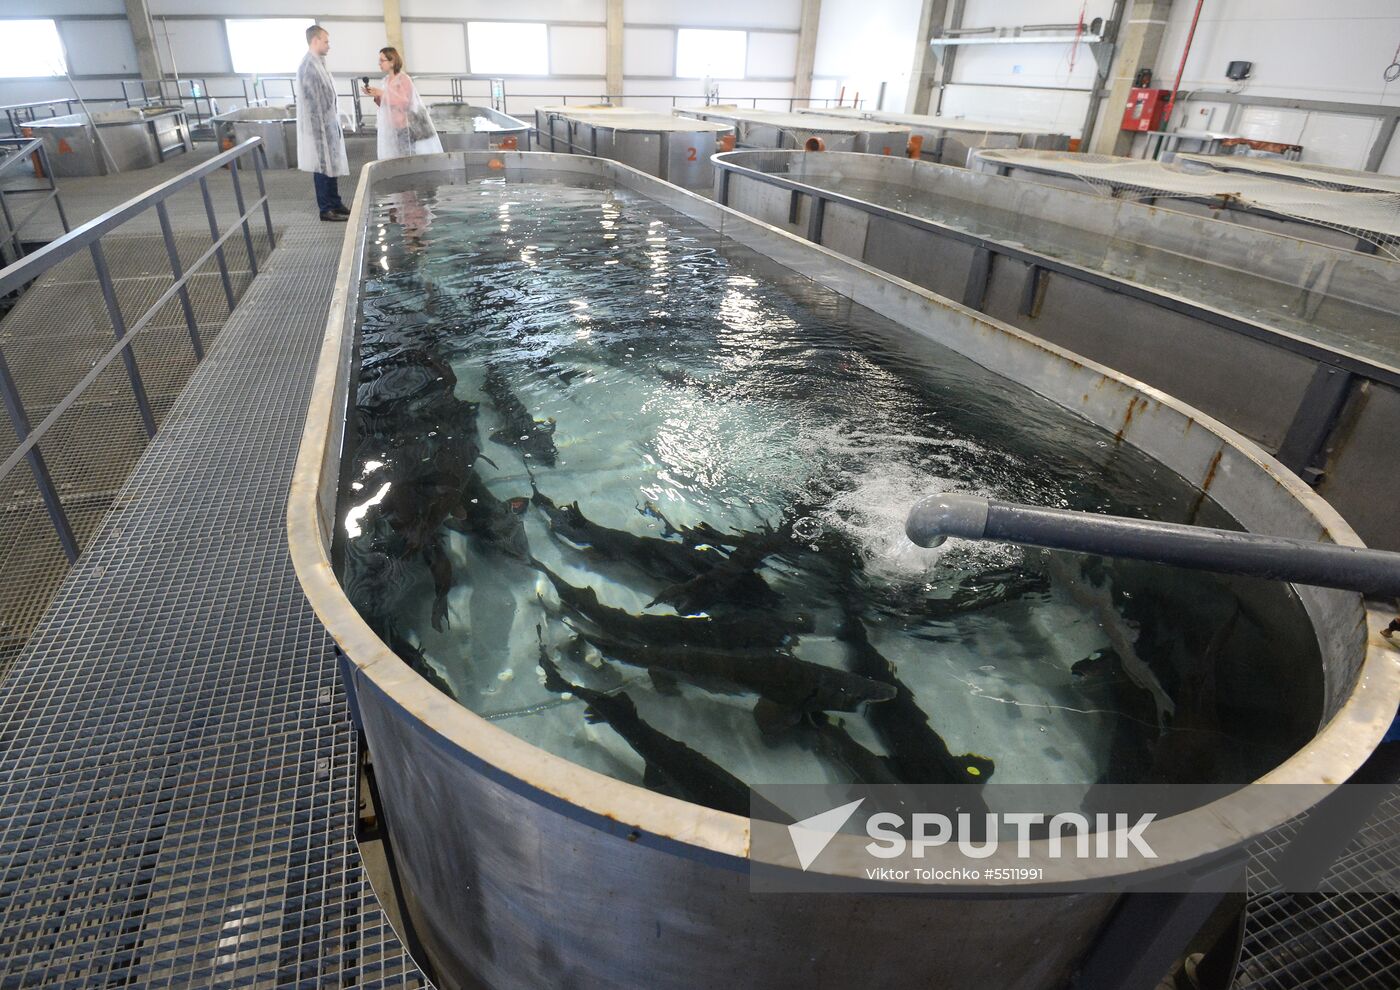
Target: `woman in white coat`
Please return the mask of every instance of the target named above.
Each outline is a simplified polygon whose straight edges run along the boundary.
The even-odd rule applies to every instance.
[[[410,76],[404,71],[402,57],[394,47],[385,47],[379,51],[379,66],[386,74],[380,87],[365,86],[365,92],[373,97],[380,110],[376,123],[378,138],[378,157],[382,159],[443,152],[442,146],[426,107],[421,101]]]

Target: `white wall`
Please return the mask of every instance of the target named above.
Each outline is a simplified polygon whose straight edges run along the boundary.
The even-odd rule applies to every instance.
[[[1078,136],[1082,130],[1098,65],[1088,44],[1052,41],[1033,44],[966,45],[957,47],[951,82],[943,97],[941,112],[949,116],[1048,127]],[[1012,27],[1036,24],[1075,24],[1082,14],[1086,25],[1097,17],[1108,18],[1113,8],[1110,0],[997,0],[968,0],[963,18],[963,27]]]
[[[1395,0],[1333,0],[1325,4],[1304,0],[1209,0],[1204,5],[1180,86],[1200,98],[1182,103],[1183,114],[1173,122],[1181,126],[1200,127],[1199,108],[1211,108],[1210,128],[1224,129],[1229,107],[1209,102],[1209,91],[1240,87],[1225,78],[1226,65],[1233,60],[1253,61],[1253,73],[1242,89],[1243,95],[1400,106],[1400,83],[1385,84],[1382,75],[1400,42],[1400,3]],[[1379,125],[1375,118],[1256,106],[1242,111],[1233,130],[1249,137],[1304,145],[1303,160],[1350,168],[1363,168]],[[1176,0],[1164,40],[1157,85],[1169,88],[1183,52],[1195,2]],[[1381,170],[1400,175],[1400,153],[1393,145]]]
[[[812,95],[814,99],[838,99],[844,89],[844,100],[850,103],[858,94],[863,106],[899,112],[904,111],[922,5],[920,0],[822,0],[814,65]],[[883,104],[879,98],[882,84],[884,88]]]
[[[748,32],[745,79],[716,79],[722,101],[733,101],[773,109],[786,109],[794,90],[797,38],[801,14],[801,0],[709,0],[701,4],[676,0],[624,0],[624,93],[629,104],[665,111],[671,106],[703,103],[703,80],[675,78],[675,59],[678,28],[742,29]]]

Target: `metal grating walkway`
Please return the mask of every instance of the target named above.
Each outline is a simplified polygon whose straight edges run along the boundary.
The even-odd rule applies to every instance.
[[[353,837],[357,793],[355,744],[329,641],[304,601],[285,547],[285,501],[344,226],[322,225],[305,206],[310,184],[298,175],[302,206],[273,208],[284,237],[222,330],[65,582],[37,631],[0,684],[0,987],[391,987],[423,985],[369,888]]]

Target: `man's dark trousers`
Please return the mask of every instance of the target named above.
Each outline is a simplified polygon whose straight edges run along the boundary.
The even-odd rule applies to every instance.
[[[320,212],[324,213],[334,209],[345,209],[338,192],[338,178],[320,173],[313,173],[317,203]]]

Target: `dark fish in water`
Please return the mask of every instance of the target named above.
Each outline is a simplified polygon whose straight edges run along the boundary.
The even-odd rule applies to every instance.
[[[1157,712],[1152,693],[1141,687],[1128,675],[1117,652],[1110,646],[1096,651],[1072,665],[1071,672],[1078,690],[1094,708],[1119,713],[1114,720],[1108,750],[1107,770],[1098,782],[1106,784],[1140,782],[1146,778],[1152,763],[1151,741],[1158,734]]]
[[[712,570],[688,581],[669,586],[661,591],[646,607],[650,608],[658,604],[670,604],[682,615],[693,615],[708,612],[720,605],[737,605],[751,608],[772,609],[781,604],[781,597],[750,567],[731,566],[729,560],[717,564]]]
[[[488,549],[528,563],[531,559],[522,517],[529,505],[529,499],[520,496],[502,500],[495,496],[477,473],[473,471],[466,479],[460,493],[460,500],[454,519],[448,521],[449,526],[465,534],[475,537]]]
[[[549,578],[564,605],[593,624],[601,633],[616,641],[661,647],[692,646],[716,650],[747,649],[780,646],[797,633],[811,631],[812,623],[810,616],[787,618],[773,615],[733,616],[722,619],[685,617],[668,615],[634,615],[624,610],[602,605],[591,588],[571,586],[536,559],[533,564]]]
[[[778,648],[735,650],[725,650],[679,644],[641,645],[586,632],[583,637],[612,659],[649,670],[659,691],[670,691],[676,677],[722,693],[752,693],[761,697],[754,717],[766,732],[794,726],[804,714],[825,711],[853,711],[868,702],[881,702],[893,697],[895,691],[890,686],[844,671],[798,659],[790,653]]]
[[[1240,608],[1234,607],[1226,620],[1216,631],[1191,669],[1183,671],[1175,714],[1154,747],[1149,781],[1174,784],[1202,783],[1215,779],[1221,738],[1221,727],[1217,705],[1217,670],[1241,614]]]
[[[422,653],[397,634],[389,633],[384,636],[385,643],[399,658],[403,660],[416,672],[441,692],[452,698],[456,699],[456,694],[452,687],[436,670]]]
[[[755,534],[736,547],[727,558],[718,561],[707,571],[687,581],[676,583],[662,590],[646,607],[652,607],[659,603],[672,604],[681,614],[693,614],[707,611],[716,606],[725,604],[772,610],[781,603],[781,598],[756,571],[766,557],[777,552],[790,542],[790,529],[785,525],[781,530],[764,534]]]
[[[426,410],[417,425],[398,421],[392,436],[376,440],[374,458],[382,462],[376,470],[362,479],[365,484],[372,485],[433,469],[458,478],[465,478],[479,458],[495,464],[481,453],[477,427],[478,404],[457,399],[449,395],[438,399]],[[372,433],[361,429],[362,450]]]
[[[551,531],[576,547],[585,548],[600,558],[630,564],[647,573],[664,580],[685,582],[706,572],[722,558],[716,550],[701,550],[668,540],[639,536],[626,531],[606,528],[590,521],[582,512],[577,502],[560,507],[534,487],[531,501],[544,512],[550,521]]]
[[[925,598],[921,610],[926,617],[933,619],[950,619],[1034,594],[1046,593],[1049,589],[1049,582],[1045,575],[1012,569],[979,573],[963,580],[949,598]]]
[[[984,784],[992,775],[996,766],[991,759],[974,753],[954,755],[941,736],[929,725],[928,716],[916,703],[912,691],[897,677],[893,664],[872,646],[862,620],[848,610],[838,635],[850,647],[853,671],[891,687],[896,691],[890,700],[871,708],[868,714],[869,721],[891,754],[891,761],[899,777],[908,783],[923,784]]]
[[[888,757],[879,756],[854,739],[839,720],[820,712],[807,716],[804,729],[814,740],[815,749],[827,759],[845,769],[857,783],[886,786],[900,786],[906,784],[895,773]]]
[[[415,348],[392,352],[362,366],[356,396],[356,407],[376,416],[392,411],[395,416],[416,414],[418,407],[442,394],[451,394],[457,383],[456,375],[445,361],[425,350]]]
[[[496,366],[488,363],[483,388],[505,425],[489,437],[493,442],[515,447],[532,460],[551,467],[556,463],[557,453],[553,439],[555,425],[552,420],[536,421],[520,401]]]
[[[421,551],[436,540],[440,528],[449,517],[458,514],[462,497],[462,479],[458,476],[429,467],[417,474],[392,479],[389,489],[373,511],[375,516],[386,521],[392,530],[404,539],[405,556]]]
[[[740,816],[748,816],[750,806],[749,791],[745,783],[694,749],[660,732],[642,720],[631,697],[624,692],[609,694],[570,683],[551,658],[541,636],[539,657],[548,689],[557,693],[571,693],[586,703],[590,720],[607,722],[646,763],[645,783],[649,788],[669,792],[694,803]]]
[[[752,534],[761,539],[769,535],[770,531],[761,532],[757,534],[727,533],[719,530],[704,521],[693,527],[677,527],[657,508],[653,502],[647,501],[637,509],[643,515],[657,520],[663,524],[663,536],[667,538],[676,537],[686,546],[698,548],[705,547],[735,549],[744,544]]]

